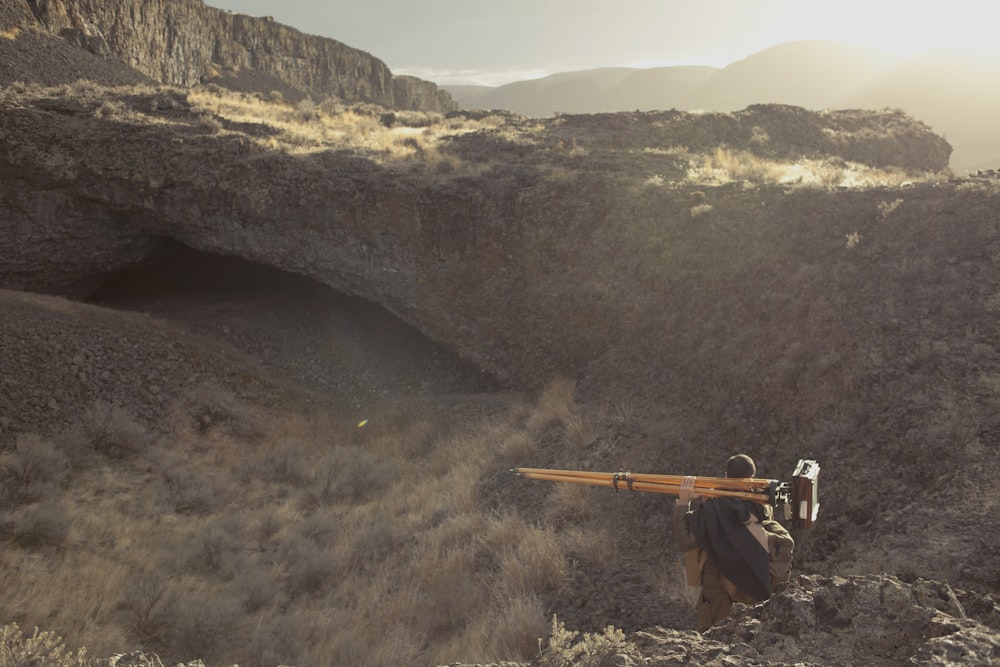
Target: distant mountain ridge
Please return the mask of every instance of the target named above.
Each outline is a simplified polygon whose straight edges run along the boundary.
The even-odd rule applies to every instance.
[[[572,114],[676,109],[680,110],[737,111],[753,104],[779,103],[800,106],[815,110],[833,108],[900,108],[944,135],[955,148],[950,167],[957,171],[1000,167],[1000,132],[995,121],[1000,115],[1000,62],[979,60],[952,54],[931,54],[904,60],[872,48],[830,41],[799,41],[773,46],[722,68],[691,66],[648,68],[608,68],[559,73],[541,79],[516,82],[497,87],[444,86],[462,108],[504,109],[534,117],[545,117],[561,113]]]

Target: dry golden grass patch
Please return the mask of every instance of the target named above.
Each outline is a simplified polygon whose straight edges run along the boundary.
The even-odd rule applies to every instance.
[[[504,544],[500,558],[499,583],[514,595],[526,595],[558,590],[567,583],[570,570],[570,566],[564,550],[557,537],[551,530],[529,525],[520,525],[518,530],[517,542]]]
[[[536,432],[556,423],[564,422],[574,414],[572,409],[576,384],[574,380],[566,378],[555,378],[542,391],[538,398],[535,409],[529,417],[527,423],[529,431]]]
[[[884,221],[900,206],[905,202],[902,198],[897,198],[892,201],[884,201],[880,202],[876,205],[877,219],[880,223]]]
[[[546,635],[546,611],[544,605],[538,596],[530,593],[510,596],[490,620],[493,631],[492,651],[498,655],[511,655],[532,656],[538,653],[540,639]]]
[[[238,124],[260,124],[276,130],[276,134],[256,139],[264,148],[297,153],[331,150],[353,150],[376,160],[413,161],[455,168],[461,165],[461,160],[440,150],[441,138],[501,126],[506,122],[500,115],[477,120],[445,119],[442,114],[431,112],[391,111],[369,105],[346,106],[330,99],[319,104],[307,99],[295,104],[286,103],[282,98],[236,93],[212,85],[192,89],[187,96],[195,111]]]
[[[565,419],[565,424],[566,436],[569,442],[576,447],[581,448],[592,443],[599,433],[589,417],[585,414],[574,412]]]
[[[0,620],[14,619],[55,630],[73,646],[86,646],[102,656],[137,645],[171,660],[201,659],[215,664],[399,664],[400,657],[416,661],[531,660],[544,633],[544,598],[567,585],[576,560],[601,559],[601,537],[588,540],[584,524],[567,531],[531,524],[513,512],[483,509],[477,488],[487,476],[506,473],[510,456],[528,456],[534,448],[524,422],[537,413],[569,416],[574,383],[561,380],[547,389],[536,406],[518,404],[486,416],[424,401],[386,403],[365,407],[366,426],[354,410],[255,411],[221,387],[204,387],[173,406],[164,436],[150,436],[142,447],[109,448],[103,444],[107,428],[79,428],[67,439],[26,438],[23,450],[5,453],[3,463],[26,478],[41,479],[48,503],[24,497],[15,508],[0,509],[0,523],[12,520],[17,526],[13,539],[0,554]],[[569,515],[587,516],[585,503],[567,498],[560,503]],[[106,405],[88,415],[131,423]],[[60,476],[62,456],[74,463]]]
[[[589,518],[593,515],[593,509],[591,503],[591,487],[580,484],[559,483],[555,485],[548,497],[546,514],[550,521],[556,523],[577,521]]]
[[[562,530],[561,537],[567,551],[574,559],[591,566],[603,566],[613,561],[617,556],[617,546],[608,531],[597,528],[592,528],[581,525],[571,525]]]
[[[501,443],[499,450],[499,455],[504,462],[510,465],[515,465],[523,462],[529,459],[535,454],[536,450],[534,440],[528,432],[521,430],[511,432]]]
[[[700,204],[693,206],[690,210],[691,217],[694,218],[700,217],[709,213],[713,210],[713,206],[710,204],[704,203],[706,204]]]
[[[782,185],[828,189],[833,187],[854,188],[899,187],[916,180],[931,181],[946,178],[944,174],[923,174],[915,176],[898,169],[882,169],[862,164],[840,160],[825,160],[801,159],[794,162],[784,162],[760,157],[746,151],[738,151],[720,147],[711,153],[701,155],[691,154],[687,156],[689,164],[687,182],[709,184],[743,183],[747,185]],[[691,209],[692,217],[697,217],[711,211],[709,204],[698,204]]]

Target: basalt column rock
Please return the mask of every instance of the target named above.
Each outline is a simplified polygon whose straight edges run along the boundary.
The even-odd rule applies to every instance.
[[[434,84],[406,77],[397,86],[396,79],[381,59],[332,39],[306,34],[265,17],[259,18],[214,9],[197,0],[3,0],[0,4],[0,17],[9,22],[25,23],[25,6],[41,27],[55,35],[61,35],[95,53],[107,53],[157,81],[174,85],[189,86],[210,81],[242,90],[268,93],[286,85],[284,92],[298,98],[309,96],[318,101],[333,96],[348,102],[373,102],[387,107],[433,111],[450,111],[458,108],[449,95]],[[396,101],[397,90],[404,96],[401,102]]]

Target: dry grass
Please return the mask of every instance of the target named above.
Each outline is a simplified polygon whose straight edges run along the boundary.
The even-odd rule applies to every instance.
[[[880,223],[884,221],[905,202],[902,198],[897,198],[890,202],[888,201],[879,202],[876,207],[877,215],[877,219]]]
[[[700,217],[709,213],[713,210],[712,204],[700,204],[693,206],[690,210],[691,217],[694,218]]]
[[[346,105],[332,98],[318,103],[308,98],[292,105],[276,93],[265,95],[233,92],[212,84],[191,89],[141,86],[108,89],[88,80],[49,88],[16,82],[0,91],[0,100],[16,97],[18,101],[72,97],[90,104],[96,119],[141,125],[183,124],[206,135],[237,135],[261,149],[299,155],[342,150],[382,164],[417,170],[430,168],[432,174],[478,174],[512,157],[541,165],[548,179],[555,181],[572,179],[579,172],[564,165],[564,158],[585,156],[589,149],[554,133],[543,123],[532,123],[500,115],[447,117],[435,112],[393,111],[371,104]],[[641,174],[645,188],[697,183],[709,186],[739,183],[745,186],[774,185],[823,189],[893,187],[912,182],[947,178],[947,174],[909,174],[900,170],[875,168],[841,159],[774,160],[761,157],[752,152],[719,145],[703,153],[681,145],[653,145],[635,149],[641,159],[671,160],[674,171]],[[774,142],[761,127],[754,127],[747,146],[752,150],[769,150]],[[695,218],[710,211],[706,202],[696,202],[690,211]],[[533,159],[513,147],[538,148]],[[177,114],[159,114],[164,108],[189,111]],[[536,159],[543,156],[558,156],[554,162]],[[474,135],[463,147],[461,140]]]
[[[946,176],[923,174],[915,176],[898,169],[881,169],[862,164],[840,160],[825,160],[801,159],[794,162],[785,162],[763,158],[746,151],[735,151],[720,147],[712,153],[700,155],[694,154],[687,155],[689,165],[686,182],[710,185],[720,185],[730,183],[742,183],[746,185],[779,185],[825,189],[837,187],[852,188],[898,187],[916,180],[924,181],[942,179]],[[699,204],[691,208],[692,217],[703,215],[711,210],[711,205]]]
[[[575,412],[567,417],[564,422],[568,441],[574,446],[578,448],[584,447],[592,443],[599,433],[587,415]]]
[[[547,505],[547,516],[553,523],[558,524],[586,519],[593,515],[590,499],[592,488],[586,485],[564,483],[556,485],[549,495]]]
[[[499,455],[504,462],[512,466],[523,462],[531,458],[534,454],[536,450],[534,441],[530,434],[525,431],[512,431],[508,437],[501,442],[500,446]]]
[[[534,406],[514,405],[505,413],[465,417],[424,403],[366,406],[369,422],[361,429],[357,412],[331,409],[295,413],[254,410],[220,387],[204,387],[173,406],[166,437],[143,430],[142,446],[96,446],[117,428],[129,435],[135,424],[122,406],[93,405],[72,433],[51,439],[27,434],[2,460],[10,480],[44,490],[44,502],[22,495],[0,518],[17,526],[0,556],[0,617],[55,631],[72,647],[87,646],[91,655],[109,655],[131,645],[157,652],[165,661],[203,659],[208,664],[335,664],[388,665],[411,661],[527,660],[533,658],[546,631],[544,598],[564,588],[573,571],[573,559],[596,561],[607,558],[607,547],[582,524],[562,532],[532,524],[512,513],[484,513],[476,498],[477,482],[534,451],[525,420],[534,414],[569,415],[574,383],[564,380],[553,383]],[[585,499],[557,500],[566,516],[587,517]]]
[[[187,96],[195,111],[231,123],[264,125],[276,132],[272,136],[255,139],[265,147],[295,153],[334,150],[350,150],[362,153],[376,160],[411,161],[455,168],[462,162],[454,156],[442,152],[439,145],[442,138],[497,127],[505,122],[501,116],[487,117],[480,120],[452,121],[435,112],[400,111],[390,112],[379,107],[362,105],[346,106],[330,99],[319,104],[307,99],[293,105],[279,98],[236,93],[214,86],[195,88]],[[224,124],[216,121],[216,130],[221,130]]]
[[[545,387],[539,396],[535,410],[528,419],[528,427],[530,431],[536,432],[554,424],[564,422],[573,415],[572,407],[574,399],[575,381],[567,378],[556,378]]]
[[[607,531],[597,530],[583,526],[572,525],[564,528],[561,538],[572,558],[587,565],[596,567],[608,565],[617,557],[617,547],[613,539]]]

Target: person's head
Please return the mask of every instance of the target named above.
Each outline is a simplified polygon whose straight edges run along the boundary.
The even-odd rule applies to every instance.
[[[756,474],[756,469],[754,461],[748,455],[742,454],[737,454],[729,458],[726,463],[726,478],[753,478]]]

